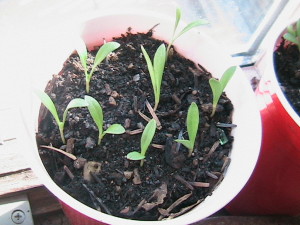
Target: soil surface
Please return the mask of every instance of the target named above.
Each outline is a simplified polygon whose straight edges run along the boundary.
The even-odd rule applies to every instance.
[[[41,106],[39,119],[40,123],[37,138],[40,156],[49,174],[60,187],[72,196],[87,205],[100,211],[120,217],[143,220],[158,220],[175,217],[189,210],[202,201],[206,196],[211,195],[214,188],[222,181],[225,168],[229,165],[230,159],[228,155],[232,147],[233,138],[230,134],[231,127],[222,127],[219,123],[230,124],[233,107],[230,100],[223,93],[214,117],[210,118],[212,95],[208,80],[212,76],[201,65],[197,65],[177,54],[175,48],[169,57],[166,66],[162,83],[160,103],[156,112],[161,124],[161,130],[157,129],[152,143],[147,152],[144,166],[140,167],[140,161],[130,161],[125,156],[132,151],[140,151],[141,132],[147,122],[138,112],[152,118],[146,105],[147,100],[154,107],[154,95],[146,63],[141,51],[142,44],[152,58],[161,41],[152,38],[152,30],[145,34],[131,34],[129,28],[128,33],[114,39],[122,46],[109,56],[106,62],[102,62],[95,72],[91,80],[91,89],[89,94],[101,103],[103,109],[105,125],[104,129],[110,125],[116,123],[122,124],[126,129],[126,133],[119,135],[105,135],[100,145],[97,145],[98,130],[87,109],[88,108],[70,109],[64,131],[67,144],[62,143],[57,126],[51,114],[45,107]],[[62,69],[48,84],[45,90],[55,103],[61,117],[68,103],[74,98],[82,98],[86,95],[85,88],[85,75],[78,56],[75,51],[65,62]],[[188,139],[185,122],[188,108],[192,102],[196,102],[200,111],[200,124],[193,154],[188,158],[188,150],[183,146],[173,141],[182,133],[184,138]],[[88,173],[89,181],[83,178],[83,167],[88,164],[84,160],[98,162],[94,167],[99,173]],[[78,158],[75,162],[62,154],[45,148],[39,145],[51,145],[73,154]],[[93,62],[98,46],[88,54],[89,67]],[[225,135],[229,141],[221,145],[220,140]]]
[[[281,44],[274,53],[274,64],[276,73],[282,90],[286,96],[291,105],[294,109],[296,113],[300,116],[300,51],[296,45],[282,39]]]

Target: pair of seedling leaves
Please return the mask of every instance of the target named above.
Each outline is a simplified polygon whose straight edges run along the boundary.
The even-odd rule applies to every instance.
[[[105,134],[121,134],[125,132],[125,130],[123,126],[119,124],[114,124],[110,126],[104,131],[103,128],[103,113],[101,105],[93,97],[89,96],[86,95],[84,99],[78,98],[76,98],[70,101],[65,110],[63,113],[63,117],[61,122],[56,108],[53,102],[49,96],[44,92],[37,90],[36,89],[36,93],[41,100],[45,107],[50,111],[59,127],[60,135],[63,142],[64,143],[66,143],[64,136],[64,131],[63,133],[65,123],[66,121],[68,111],[73,108],[87,107],[93,119],[96,124],[99,131],[98,142],[99,145]]]
[[[105,131],[103,131],[103,113],[100,104],[93,98],[89,96],[85,96],[85,99],[81,99],[77,98],[72,100],[67,106],[63,114],[63,120],[60,121],[55,105],[47,94],[37,90],[37,94],[40,98],[42,102],[52,114],[58,125],[62,141],[65,143],[65,140],[63,132],[68,110],[72,108],[83,107],[88,107],[89,111],[97,126],[99,131],[98,143],[99,145],[104,135],[108,133],[113,134],[121,134],[125,132],[125,129],[119,124],[113,124]],[[170,48],[177,38],[194,27],[201,25],[207,24],[207,20],[199,20],[191,23],[184,27],[182,31],[175,35],[181,16],[181,9],[176,9],[176,19],[172,37],[166,49],[164,43],[159,46],[154,56],[153,64],[146,50],[141,45],[142,52],[145,58],[151,79],[155,98],[154,112],[157,109],[160,97],[160,90],[164,69],[169,53]],[[87,63],[88,53],[84,44],[77,51],[79,55],[82,66],[83,66],[86,79],[86,92],[89,93],[90,87],[90,81],[93,74],[98,65],[113,51],[119,48],[120,44],[116,42],[109,42],[100,47],[97,53],[91,69],[89,73]],[[196,103],[192,103],[188,110],[187,121],[187,127],[189,140],[175,140],[189,149],[189,157],[192,154],[199,124],[199,111]],[[141,137],[141,152],[132,152],[127,155],[127,158],[133,160],[141,160],[141,167],[143,164],[143,159],[145,158],[146,152],[152,140],[156,130],[156,122],[153,118],[146,126]],[[213,108],[211,116],[214,115],[218,101],[224,89],[236,70],[236,67],[230,67],[223,75],[220,81],[212,78],[209,81],[213,94]]]

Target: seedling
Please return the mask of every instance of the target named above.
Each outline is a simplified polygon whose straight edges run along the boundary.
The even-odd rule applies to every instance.
[[[189,140],[177,139],[175,141],[184,145],[189,151],[188,157],[190,157],[191,156],[194,149],[195,139],[196,139],[199,123],[199,110],[197,104],[194,102],[192,102],[188,110],[188,112],[186,121],[188,134]]]
[[[167,60],[170,48],[173,44],[176,39],[191,29],[197,26],[206,24],[209,23],[205,20],[201,19],[190,23],[185,27],[184,27],[182,31],[175,35],[177,28],[181,18],[181,10],[177,7],[176,14],[176,18],[172,36],[171,40],[168,45],[167,50],[164,44],[161,44],[156,51],[155,56],[154,54],[153,64],[147,52],[144,48],[145,47],[141,46],[142,52],[147,63],[147,65],[150,75],[153,88],[154,92],[155,100],[154,112],[157,108],[159,103],[160,97],[160,91],[162,79],[163,74],[165,65]]]
[[[97,100],[90,96],[85,96],[85,99],[84,99],[87,105],[89,111],[92,117],[98,128],[99,132],[98,141],[98,146],[101,142],[101,141],[105,135],[106,134],[121,134],[125,132],[125,130],[123,126],[119,124],[114,124],[110,126],[104,131],[103,130],[103,111],[101,106],[98,102]]]
[[[45,106],[51,113],[55,120],[59,128],[61,138],[64,144],[65,143],[66,143],[63,132],[68,110],[72,108],[85,107],[87,106],[86,102],[82,99],[78,98],[76,98],[70,101],[65,110],[63,114],[63,118],[62,122],[59,118],[57,110],[53,102],[49,96],[44,92],[39,90],[36,90],[35,92]]]
[[[90,87],[90,81],[95,69],[110,53],[118,48],[119,48],[120,44],[116,42],[110,42],[103,44],[98,51],[95,58],[94,63],[90,72],[88,72],[87,61],[88,54],[87,49],[85,45],[81,46],[80,47],[77,51],[80,58],[81,63],[84,69],[86,80],[86,92],[89,93]]]
[[[169,51],[171,47],[177,38],[178,38],[185,33],[193,28],[201,25],[205,25],[208,24],[208,21],[203,19],[200,19],[192,22],[187,25],[176,35],[175,34],[178,26],[181,19],[181,12],[180,8],[177,8],[176,11],[176,16],[175,25],[173,31],[172,37],[171,40],[168,45],[167,50],[167,56],[165,57],[168,57]]]
[[[141,160],[140,165],[141,166],[143,166],[144,161],[146,153],[151,142],[155,133],[156,129],[156,121],[153,119],[151,119],[146,126],[142,134],[140,145],[141,145],[141,152],[134,151],[129,153],[128,153],[126,157],[131,160]]]
[[[147,52],[144,48],[145,47],[141,46],[142,51],[145,59],[147,63],[147,65],[151,79],[152,84],[154,92],[155,101],[154,112],[157,108],[159,103],[160,97],[160,91],[162,79],[163,74],[166,60],[166,49],[164,44],[161,44],[154,55],[153,64]]]
[[[284,39],[285,39],[297,45],[299,52],[300,50],[300,19],[296,22],[295,26],[291,25],[290,24],[287,28],[287,33],[286,33],[283,35]]]
[[[211,115],[211,117],[213,117],[215,113],[217,106],[217,104],[225,88],[230,80],[234,74],[236,70],[236,66],[232,66],[225,71],[220,80],[218,80],[214,78],[210,78],[209,83],[212,90],[213,96],[213,109]]]

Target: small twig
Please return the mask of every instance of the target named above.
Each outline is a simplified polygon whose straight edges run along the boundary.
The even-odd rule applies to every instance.
[[[219,146],[220,142],[218,141],[216,141],[211,148],[207,155],[204,157],[203,162],[206,162],[208,159],[213,153],[217,148]]]
[[[58,152],[61,153],[70,158],[73,160],[76,160],[77,158],[76,156],[70,153],[68,153],[60,149],[56,148],[52,146],[48,146],[42,145],[39,147],[50,149]]]
[[[231,159],[229,157],[225,156],[224,158],[224,162],[222,168],[221,167],[221,172],[225,172],[224,171],[229,165],[231,161]]]
[[[133,99],[133,104],[134,112],[138,112],[137,101],[137,96],[134,96]]]
[[[73,154],[74,150],[74,146],[75,138],[71,138],[67,140],[66,148],[66,152],[72,154]]]
[[[151,119],[144,114],[139,110],[138,111],[139,115],[145,120],[146,120],[148,123]]]
[[[157,26],[159,26],[160,23],[155,24],[152,28],[149,29],[148,33],[150,32],[154,32],[153,31]]]
[[[98,183],[103,187],[104,187],[104,185],[102,181],[100,180],[98,176],[95,176],[97,175],[92,172],[90,172],[90,173],[94,180]]]
[[[215,188],[217,188],[224,178],[224,176],[225,175],[221,174],[217,182],[214,186],[212,190],[211,191],[211,192],[215,190]]]
[[[97,211],[102,212],[101,207],[98,203],[97,201],[89,191],[90,190],[87,190],[89,193],[90,198],[94,206]]]
[[[167,112],[160,112],[162,113],[157,112],[157,116],[158,115],[161,117],[165,117],[173,115],[177,113],[182,107],[182,105],[179,106],[179,107],[173,110],[171,110]]]
[[[218,179],[218,176],[217,176],[209,171],[206,171],[207,176],[208,176],[214,179]]]
[[[177,180],[183,184],[189,189],[193,191],[194,189],[194,187],[187,181],[182,177],[179,175],[174,175],[173,177]]]
[[[144,198],[138,205],[135,210],[130,214],[133,215],[142,208],[142,206],[147,202]]]
[[[82,184],[83,186],[90,194],[96,201],[97,199],[97,201],[101,206],[107,214],[112,215],[110,211],[100,198],[95,195],[93,191],[89,188],[86,186],[88,185]]]
[[[138,134],[143,132],[143,129],[135,129],[137,130],[127,131],[126,132],[127,134],[132,135]]]
[[[196,202],[196,203],[181,209],[180,212],[176,213],[169,214],[171,215],[166,219],[171,219],[179,216],[185,213],[193,208],[203,201],[203,199],[201,199]]]
[[[210,183],[202,182],[189,182],[192,186],[197,187],[205,187],[206,188],[210,186]]]
[[[183,196],[178,199],[166,209],[158,208],[160,209],[158,209],[161,214],[162,214],[159,218],[158,220],[162,220],[164,217],[169,216],[169,213],[176,207],[184,201],[188,199],[192,194],[193,193],[188,193],[190,194],[187,194]]]
[[[152,116],[152,118],[156,121],[157,125],[157,129],[159,129],[159,131],[162,127],[160,122],[154,110],[148,101],[147,99],[146,101],[146,105],[149,111]]]
[[[233,128],[238,126],[235,124],[221,123],[219,121],[216,125],[217,127],[226,128]]]
[[[65,171],[70,178],[72,180],[73,180],[75,176],[74,175],[66,165],[63,166],[65,167],[63,167]]]
[[[151,144],[152,147],[159,149],[164,149],[164,145],[155,144]]]
[[[9,141],[16,140],[16,138],[12,138],[4,139],[5,140],[1,139],[1,136],[0,138],[0,145],[4,145],[4,143]]]
[[[200,70],[207,75],[211,74],[202,66],[202,65],[198,63],[197,65]]]
[[[181,105],[181,101],[176,94],[172,94],[172,98],[175,102],[176,103],[179,105]]]

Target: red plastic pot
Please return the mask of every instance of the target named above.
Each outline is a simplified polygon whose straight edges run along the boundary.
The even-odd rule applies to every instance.
[[[267,56],[268,63],[266,72],[263,77],[256,91],[257,100],[260,106],[260,111],[262,119],[263,131],[262,147],[259,159],[256,167],[246,186],[237,196],[234,200],[229,203],[226,207],[230,213],[238,215],[252,214],[259,215],[267,214],[296,215],[300,215],[300,119],[287,100],[280,88],[278,82],[274,69],[273,58],[273,52],[279,44],[282,36],[286,31],[284,28],[279,34],[270,49]]]

